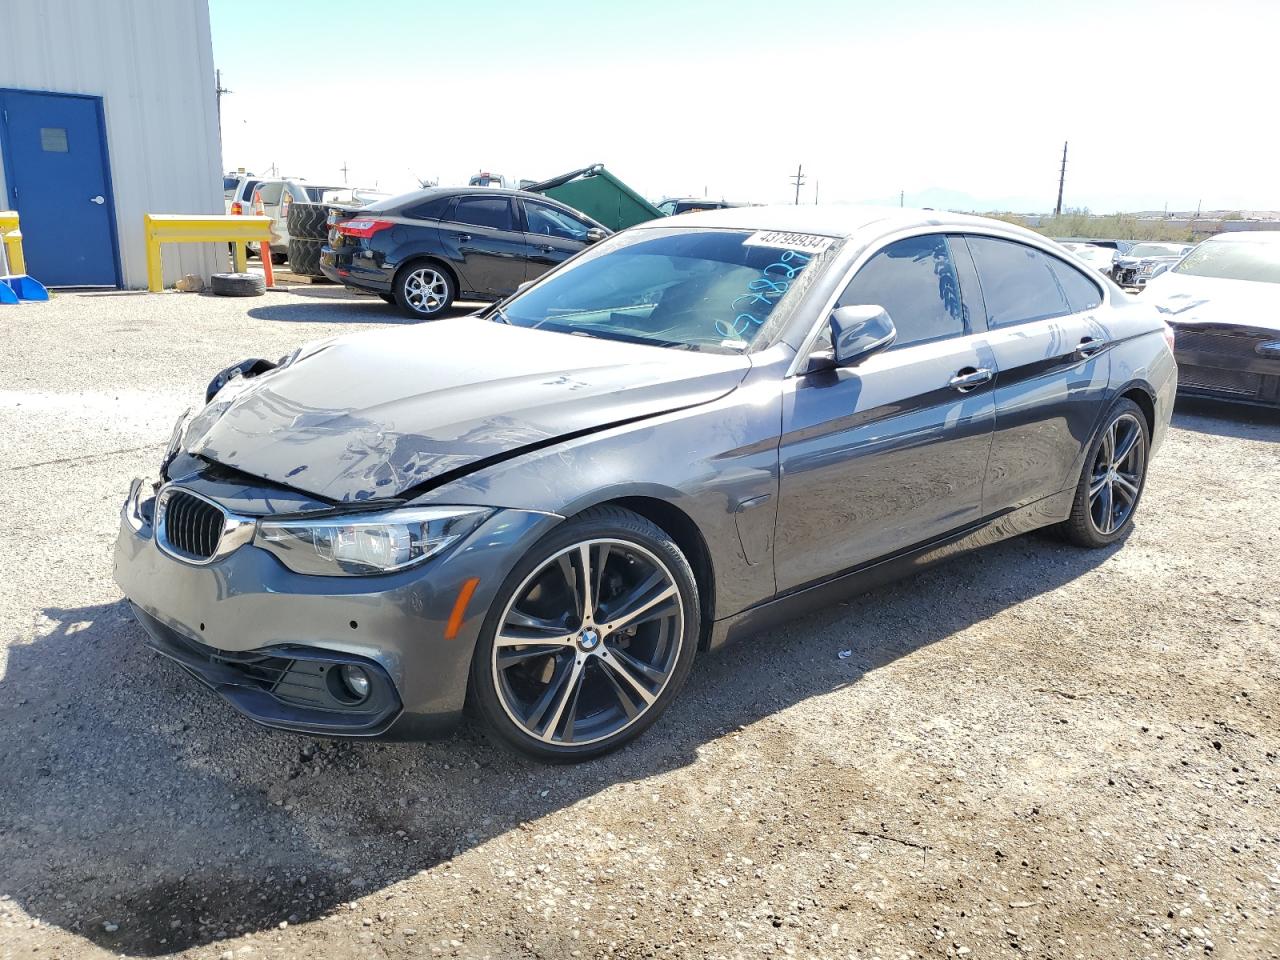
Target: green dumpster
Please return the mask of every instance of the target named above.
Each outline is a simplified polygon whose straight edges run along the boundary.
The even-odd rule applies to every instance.
[[[600,163],[523,188],[528,191],[546,195],[580,211],[612,230],[619,230],[664,216],[661,212],[632,189],[613,175]]]

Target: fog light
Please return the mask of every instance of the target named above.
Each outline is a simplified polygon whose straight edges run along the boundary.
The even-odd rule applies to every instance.
[[[347,664],[342,666],[340,674],[345,690],[357,701],[362,701],[368,697],[370,690],[370,679],[366,671],[361,667],[355,665]]]

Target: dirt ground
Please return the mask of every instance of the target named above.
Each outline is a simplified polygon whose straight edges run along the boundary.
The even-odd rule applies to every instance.
[[[249,356],[277,357],[304,340],[400,321],[381,302],[306,287],[249,301],[193,295],[75,294],[0,315],[0,957],[492,957],[496,958],[805,957],[1267,958],[1280,956],[1280,416],[1215,406],[1180,406],[1128,543],[1087,553],[1039,535],[1007,542],[703,658],[675,707],[634,747],[583,767],[547,767],[509,756],[474,730],[431,744],[331,743],[255,727],[143,645],[110,574],[119,507],[131,476],[154,470],[173,422],[222,365]]]

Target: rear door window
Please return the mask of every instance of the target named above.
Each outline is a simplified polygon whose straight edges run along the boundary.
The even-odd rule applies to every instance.
[[[964,334],[966,330],[959,282],[946,237],[936,234],[903,239],[890,244],[873,256],[858,272],[840,297],[837,306],[864,305],[880,305],[887,311],[898,332],[894,346],[898,347]]]
[[[1028,322],[1066,315],[1073,311],[1063,292],[1047,255],[1034,248],[1018,242],[970,235],[967,239],[978,272],[989,325],[993,327]]]
[[[514,228],[510,201],[506,196],[464,196],[458,198],[452,218],[455,222],[511,232]]]

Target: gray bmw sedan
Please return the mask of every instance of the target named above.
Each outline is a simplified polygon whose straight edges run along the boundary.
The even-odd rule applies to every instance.
[[[619,747],[653,724],[679,693],[696,655],[801,610],[986,543],[1052,524],[1078,547],[1105,547],[1131,530],[1151,458],[1167,430],[1177,381],[1169,329],[1156,313],[1041,236],[994,220],[924,211],[854,207],[755,207],[696,213],[642,225],[608,238],[482,314],[310,343],[277,363],[245,360],[214,378],[204,410],[179,422],[157,479],[135,480],[124,508],[114,570],[151,644],[256,722],[312,734],[419,737],[450,729],[468,703],[504,743],[546,760],[581,760]]]

